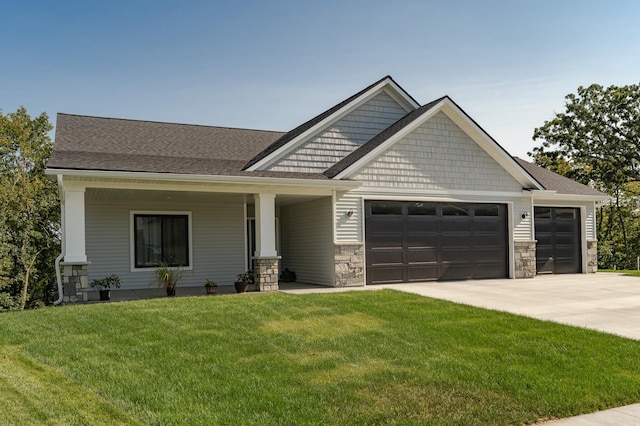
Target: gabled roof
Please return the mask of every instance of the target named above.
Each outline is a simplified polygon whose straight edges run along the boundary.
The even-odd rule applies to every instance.
[[[442,97],[423,106],[415,110],[410,112],[383,131],[335,164],[324,172],[326,176],[333,178],[367,155],[384,142],[430,110],[442,100],[446,97]]]
[[[274,153],[311,129],[327,120],[332,116],[378,86],[386,82],[402,95],[411,104],[412,108],[417,108],[420,104],[399,85],[395,82],[391,76],[387,75],[364,89],[341,102],[283,135],[277,140],[255,156],[244,166],[244,169],[250,169],[255,165],[270,155]]]
[[[268,131],[121,119],[65,114],[57,115],[55,146],[48,163],[49,169],[65,169],[213,175],[289,177],[296,178],[328,179],[320,173],[246,172],[241,169],[246,161],[279,138],[284,133]]]
[[[544,189],[557,192],[558,194],[591,196],[596,197],[609,198],[608,195],[587,186],[558,174],[554,172],[531,163],[517,157],[514,157],[518,164],[530,174],[539,182],[543,185]]]
[[[508,152],[487,133],[448,96],[443,96],[409,113],[324,172],[325,175],[331,178],[346,178],[349,174],[358,169],[380,152],[440,111],[444,112],[458,125],[509,173],[527,189],[542,189],[542,186],[515,161]]]

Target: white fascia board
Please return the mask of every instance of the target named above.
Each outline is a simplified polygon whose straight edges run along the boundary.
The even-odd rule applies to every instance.
[[[386,78],[378,84],[367,91],[329,116],[267,156],[246,169],[249,171],[257,171],[266,165],[296,148],[300,143],[317,132],[321,129],[339,120],[358,107],[373,97],[379,91],[391,87],[395,91],[397,95],[392,97],[397,100],[404,99],[401,104],[406,110],[409,105],[414,109],[420,106],[404,94],[404,91],[399,88],[390,78]],[[411,108],[406,111],[410,112]]]
[[[354,181],[343,181],[284,178],[242,176],[228,176],[181,174],[136,172],[102,171],[66,169],[46,169],[45,173],[49,175],[63,175],[63,185],[74,185],[74,182],[64,182],[64,176],[79,178],[95,179],[132,180],[152,184],[157,182],[168,185],[172,183],[219,184],[230,186],[259,187],[263,188],[267,186],[274,187],[274,191],[278,188],[294,187],[301,188],[348,191],[359,187],[362,183]],[[89,183],[84,186],[94,186]],[[182,190],[189,190],[183,186]]]
[[[523,186],[531,186],[539,190],[545,189],[538,182],[516,162],[510,154],[495,141],[466,114],[454,103],[446,97],[441,108],[443,112],[502,167]]]
[[[466,200],[474,200],[474,202],[484,202],[484,200],[500,200],[506,201],[530,196],[527,192],[511,192],[489,191],[446,190],[409,189],[401,188],[371,188],[362,187],[348,192],[351,194],[361,196],[367,199],[374,199],[377,197],[387,199],[410,200],[442,200],[447,201]]]
[[[418,103],[409,96],[406,96],[405,91],[398,86],[393,80],[389,79],[387,80],[388,84],[386,89],[385,87],[385,92],[390,96],[397,102],[408,112],[410,112],[420,107]],[[391,88],[394,90],[389,90]]]
[[[379,155],[389,148],[397,141],[413,131],[429,119],[439,112],[443,104],[444,100],[433,107],[427,112],[422,115],[409,124],[385,141],[361,158],[352,164],[333,178],[334,179],[342,179],[347,178],[361,170],[365,166]]]
[[[556,203],[564,201],[579,202],[605,202],[613,198],[606,196],[589,195],[569,194],[557,193],[557,191],[550,191],[545,190],[541,191],[531,191],[531,197],[537,205],[541,202]]]

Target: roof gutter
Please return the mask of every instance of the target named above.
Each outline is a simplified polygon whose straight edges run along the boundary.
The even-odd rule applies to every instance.
[[[55,270],[57,283],[58,293],[58,298],[53,303],[54,305],[58,305],[62,303],[64,296],[63,291],[64,291],[61,274],[60,267],[60,262],[64,257],[66,248],[65,247],[65,232],[64,228],[65,222],[64,194],[62,190],[63,180],[62,175],[58,173],[57,177],[59,194],[60,199],[61,213],[61,250],[60,254],[56,257],[55,262]]]
[[[126,179],[187,182],[256,185],[298,186],[344,190],[354,189],[359,187],[362,183],[354,181],[326,179],[328,180],[289,178],[281,178],[258,176],[237,176],[215,175],[178,174],[168,173],[142,172],[114,171],[83,170],[71,169],[48,169],[44,170],[47,175],[66,176],[72,176],[92,178],[119,179]]]

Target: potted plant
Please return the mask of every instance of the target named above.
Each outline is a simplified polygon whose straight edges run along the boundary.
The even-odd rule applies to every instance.
[[[236,291],[239,293],[242,293],[246,292],[249,285],[254,283],[255,279],[255,270],[249,270],[243,273],[238,274],[236,282],[234,283]]]
[[[182,277],[183,271],[180,267],[170,267],[166,264],[163,264],[154,270],[154,280],[156,284],[159,288],[164,288],[167,296],[175,296],[175,292],[176,286],[178,282]]]
[[[110,288],[120,288],[121,283],[120,279],[117,275],[113,274],[104,278],[93,280],[90,286],[99,290],[100,300],[110,300]]]
[[[204,285],[207,294],[216,294],[218,285],[215,281],[207,279],[206,278]]]
[[[293,271],[287,268],[285,268],[283,272],[281,274],[280,279],[284,282],[292,282],[296,281],[296,273]]]

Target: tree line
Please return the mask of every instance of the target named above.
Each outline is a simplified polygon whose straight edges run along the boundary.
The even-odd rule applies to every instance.
[[[636,269],[640,245],[640,84],[606,87],[596,84],[586,87],[579,87],[576,93],[565,96],[565,110],[534,130],[533,140],[542,142],[529,153],[537,164],[599,190],[611,196],[611,201],[602,206],[597,217],[597,227],[599,268]]]

